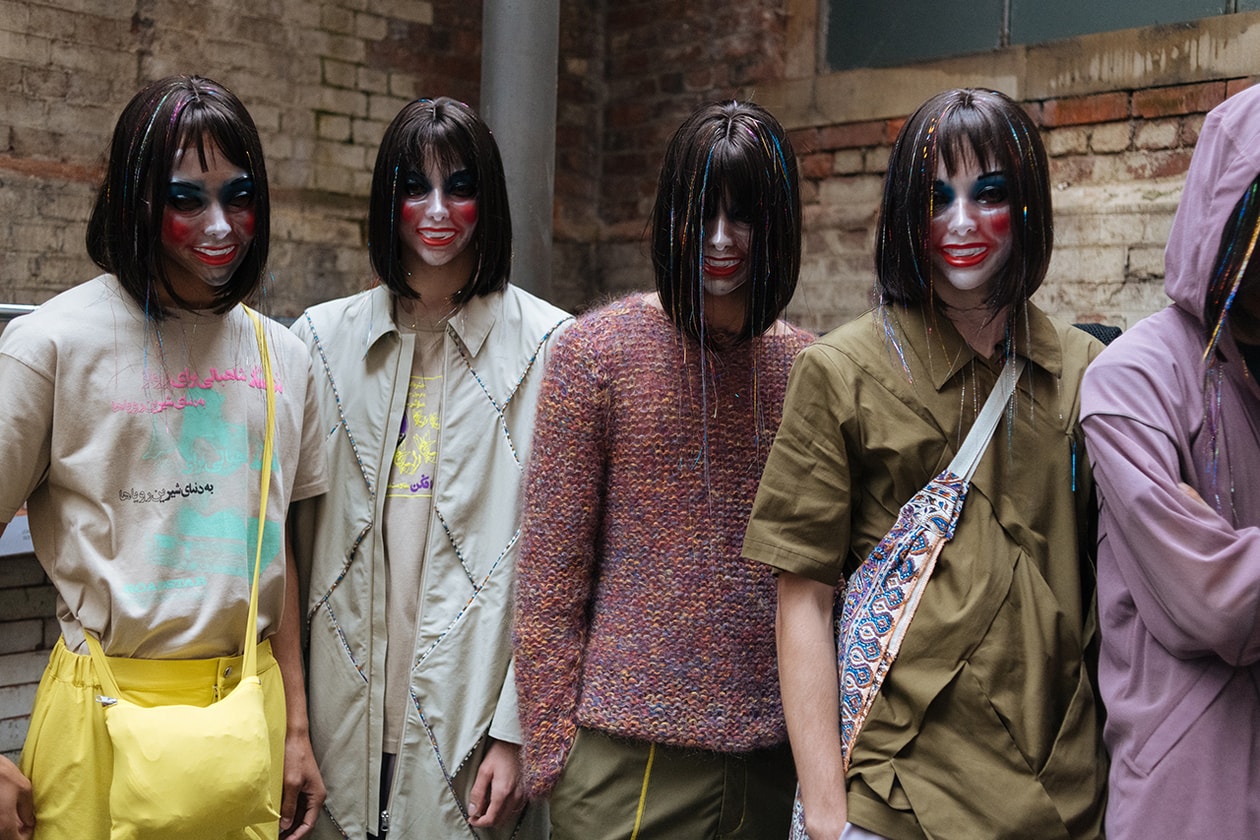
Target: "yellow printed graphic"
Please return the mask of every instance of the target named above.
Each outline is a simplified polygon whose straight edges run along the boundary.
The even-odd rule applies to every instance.
[[[412,376],[409,381],[407,403],[393,460],[393,479],[388,486],[387,493],[392,497],[430,497],[432,493],[432,482],[437,460],[437,450],[440,428],[440,412],[429,410],[428,389],[441,380],[441,376]]]

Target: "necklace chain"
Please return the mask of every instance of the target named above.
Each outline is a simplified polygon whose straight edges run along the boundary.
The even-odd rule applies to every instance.
[[[415,304],[422,304],[423,300],[418,300],[414,304],[400,297],[395,297],[395,307],[396,315],[400,315],[405,312],[410,318],[410,329],[414,331],[420,328],[420,318],[416,311]],[[459,310],[459,303],[454,301],[448,296],[445,300],[449,307],[446,312],[432,321],[426,319],[424,323],[426,329],[435,329],[445,324]]]

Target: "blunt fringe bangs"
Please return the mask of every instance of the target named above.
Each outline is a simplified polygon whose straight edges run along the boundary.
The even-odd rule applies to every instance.
[[[508,284],[511,263],[512,233],[506,181],[499,149],[486,123],[467,105],[447,97],[413,100],[396,115],[382,138],[374,168],[369,207],[369,257],[376,276],[397,296],[414,299],[419,296],[408,284],[401,258],[397,219],[408,173],[421,172],[427,163],[436,162],[446,168],[470,169],[477,183],[478,221],[471,244],[477,256],[477,268],[457,296],[457,303],[501,290]]]
[[[113,134],[104,181],[99,189],[87,227],[86,242],[90,259],[105,271],[115,275],[125,290],[149,316],[160,321],[172,313],[161,302],[162,294],[182,309],[192,306],[176,293],[164,269],[161,233],[174,159],[178,151],[195,149],[203,167],[215,146],[229,162],[245,171],[254,183],[255,234],[244,259],[228,282],[215,292],[214,312],[222,314],[254,294],[264,281],[269,243],[269,190],[260,139],[252,118],[238,98],[220,83],[198,76],[171,76],[152,82],[135,95],[121,113]]]
[[[934,184],[939,160],[952,176],[973,153],[985,169],[1000,171],[1006,176],[1011,214],[1012,249],[1007,265],[1001,269],[987,304],[992,311],[1024,303],[1040,286],[1048,269],[1053,243],[1053,225],[1047,157],[1038,130],[1023,108],[1001,92],[979,89],[955,89],[932,96],[906,120],[893,146],[886,175],[876,242],[876,290],[880,302],[913,305],[927,304],[933,298],[930,238]]]
[[[721,210],[746,216],[751,224],[746,320],[737,338],[743,341],[764,333],[780,315],[795,291],[800,267],[801,234],[797,160],[783,126],[767,111],[756,104],[731,101],[703,105],[680,126],[667,147],[650,224],[651,250],[657,290],[666,312],[682,332],[704,343],[706,329],[703,316],[702,263],[706,227]]]

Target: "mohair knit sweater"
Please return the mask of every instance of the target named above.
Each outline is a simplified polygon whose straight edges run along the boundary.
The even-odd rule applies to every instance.
[[[555,346],[542,392],[528,471],[517,584],[516,669],[526,782],[531,796],[546,796],[559,778],[578,726],[639,740],[723,752],[740,752],[785,742],[774,646],[775,582],[770,568],[741,558],[742,539],[767,453],[780,421],[783,397],[793,358],[813,337],[781,323],[777,334],[702,356],[699,343],[684,337],[662,311],[637,294],[579,318]]]

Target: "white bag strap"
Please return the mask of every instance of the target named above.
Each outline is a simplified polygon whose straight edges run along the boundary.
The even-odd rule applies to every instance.
[[[989,443],[1004,412],[1006,405],[1014,391],[1025,364],[1025,359],[1012,356],[999,374],[998,379],[963,443],[948,467],[948,471],[969,483]]]

